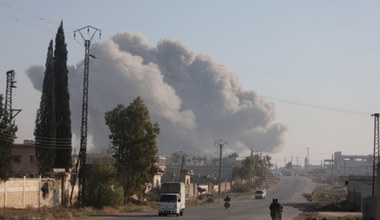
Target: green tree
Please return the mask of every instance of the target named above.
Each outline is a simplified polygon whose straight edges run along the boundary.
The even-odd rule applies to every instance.
[[[175,164],[181,164],[183,159],[185,162],[188,156],[187,154],[182,151],[177,151],[179,152],[173,152],[170,158],[170,161]]]
[[[15,134],[17,130],[17,126],[15,126],[14,122],[11,122],[9,118],[9,113],[8,113],[4,111],[4,107],[3,100],[4,100],[3,95],[0,95],[0,150],[0,180],[5,181],[9,179],[10,176],[11,178],[12,173],[12,169],[11,146],[13,145],[15,137]]]
[[[119,105],[111,111],[105,113],[105,117],[106,123],[109,127],[111,134],[109,135],[115,150],[114,156],[116,160],[116,165],[118,177],[122,182],[124,190],[124,203],[127,203],[130,196],[136,194],[140,196],[143,194],[146,184],[150,182],[153,174],[152,170],[157,160],[157,153],[156,138],[160,131],[159,124],[150,122],[150,118],[149,111],[140,96],[138,97],[127,107],[121,104]]]
[[[56,141],[56,121],[55,108],[54,83],[54,69],[53,46],[53,42],[51,39],[48,49],[47,57],[46,61],[40,106],[37,112],[36,123],[34,132],[36,145],[36,156],[38,163],[38,169],[40,174],[45,175],[54,168],[54,164]]]
[[[253,183],[256,172],[255,160],[254,160],[255,158],[251,156],[249,156],[244,159],[243,158],[242,165],[242,170],[241,172],[244,178],[245,179],[250,181],[251,183],[252,181]]]
[[[249,156],[242,160],[241,165],[233,168],[233,175],[235,179],[246,180],[259,185],[266,184],[267,176],[268,173],[270,169],[273,165],[271,162],[271,157],[268,155],[262,157],[261,155],[255,154],[257,155],[253,155]]]
[[[259,182],[260,185],[265,185],[267,180],[267,176],[269,171],[273,166],[273,165],[271,162],[271,157],[268,155],[262,157],[258,157],[256,165],[257,175]]]
[[[95,160],[93,164],[89,168],[88,181],[87,194],[86,192],[87,197],[88,205],[93,206],[100,209],[106,206],[113,206],[113,207],[121,205],[123,202],[123,189],[121,184],[117,179],[115,166],[112,164],[106,163],[99,160]]]
[[[237,153],[235,152],[227,156],[228,159],[232,159],[237,160],[235,159],[239,157]]]
[[[62,20],[58,29],[55,40],[54,61],[54,72],[55,78],[54,82],[55,88],[55,104],[56,126],[56,139],[57,145],[55,155],[55,167],[65,168],[67,172],[71,166],[71,157],[72,145],[71,141],[72,137],[71,124],[71,115],[70,106],[69,102],[70,98],[68,87],[68,80],[67,57],[68,52],[67,49],[67,45],[65,42],[65,37],[63,27],[63,23]]]

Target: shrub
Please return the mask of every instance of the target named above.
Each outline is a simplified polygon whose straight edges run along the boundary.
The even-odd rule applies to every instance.
[[[115,207],[123,204],[124,199],[124,195],[122,185],[117,181],[116,174],[116,170],[114,166],[110,164],[106,164],[100,161],[96,161],[91,167],[88,179],[88,184],[86,190],[86,197],[87,205],[89,205],[99,209],[103,208],[104,206],[108,206]]]

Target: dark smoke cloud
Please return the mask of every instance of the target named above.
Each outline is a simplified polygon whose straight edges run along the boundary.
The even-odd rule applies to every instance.
[[[281,148],[283,135],[286,129],[284,125],[274,122],[274,105],[266,101],[253,91],[244,90],[236,74],[206,55],[196,54],[179,42],[168,40],[163,40],[153,47],[142,34],[130,33],[120,33],[101,44],[93,44],[89,52],[96,57],[90,61],[89,111],[88,120],[89,146],[92,151],[107,147],[110,142],[108,138],[109,131],[104,119],[104,112],[112,110],[118,103],[129,105],[137,96],[141,96],[151,112],[151,121],[160,123],[161,133],[158,139],[158,146],[161,153],[168,154],[181,150],[189,154],[196,155],[213,153],[218,149],[213,142],[221,138],[229,142],[227,151],[245,154],[254,146],[259,147],[264,152],[276,152]],[[83,61],[74,66],[69,67],[69,84],[70,88],[73,131],[76,137],[80,137],[80,129],[83,86]],[[43,77],[43,66],[32,66],[26,71],[36,89],[40,91]]]

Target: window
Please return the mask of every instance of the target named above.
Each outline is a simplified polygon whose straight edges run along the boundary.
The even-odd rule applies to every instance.
[[[21,156],[19,155],[14,155],[13,158],[13,162],[16,163],[21,163]]]
[[[162,202],[177,202],[178,199],[176,195],[161,195],[159,201]]]
[[[30,163],[34,163],[34,155],[30,155]]]

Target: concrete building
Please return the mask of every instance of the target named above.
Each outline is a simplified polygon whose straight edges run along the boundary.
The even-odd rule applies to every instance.
[[[334,155],[332,159],[324,159],[324,166],[326,169],[326,175],[345,176],[372,176],[373,164],[373,155],[344,155],[339,151],[332,154]]]
[[[38,175],[37,160],[35,154],[35,146],[34,141],[26,140],[21,144],[14,144],[11,148],[12,165],[13,169],[14,177],[22,177],[26,176],[31,177],[37,177]]]

